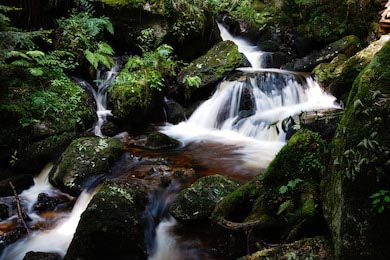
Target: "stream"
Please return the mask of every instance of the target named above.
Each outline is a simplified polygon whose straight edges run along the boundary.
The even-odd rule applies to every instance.
[[[233,79],[227,79],[220,83],[211,97],[199,106],[189,119],[176,125],[167,124],[159,128],[160,131],[180,141],[183,145],[179,150],[164,153],[164,157],[172,166],[192,168],[201,176],[213,174],[224,174],[241,181],[246,181],[266,168],[275,155],[286,144],[286,133],[283,129],[283,120],[306,111],[341,108],[335,103],[335,98],[325,93],[311,77],[301,74],[273,68],[263,68],[264,60],[268,54],[259,50],[243,39],[232,35],[219,23],[222,40],[230,40],[236,43],[240,51],[246,56],[252,67],[237,69],[240,74]],[[76,201],[71,197],[52,187],[48,181],[48,175],[52,166],[48,164],[34,180],[35,185],[19,194],[27,210],[27,214],[32,221],[31,226],[37,226],[29,235],[6,247],[1,255],[0,260],[21,260],[28,251],[53,252],[64,256],[71,241],[81,215],[98,189],[93,187],[89,190],[83,191]],[[182,187],[173,181],[166,189],[157,189],[151,192],[147,218],[160,219],[158,225],[148,225],[145,234],[150,260],[210,259],[202,249],[202,243],[196,238],[184,238],[174,233],[179,225],[175,219],[167,213],[167,208]],[[96,87],[83,83],[89,86],[96,100],[98,120],[94,128],[95,135],[102,137],[101,126],[111,113],[107,108],[107,90],[120,68],[119,62],[109,71],[98,70]],[[53,213],[51,217],[44,217],[33,212],[38,195],[44,192],[51,197],[65,197],[70,203],[74,203],[73,209]],[[135,147],[127,147],[128,152],[141,158],[156,158],[162,156],[157,152]],[[132,171],[136,174],[143,171],[143,164],[140,158],[139,163],[133,166]],[[8,222],[14,221],[18,217],[14,216]],[[41,230],[38,225],[47,226]]]

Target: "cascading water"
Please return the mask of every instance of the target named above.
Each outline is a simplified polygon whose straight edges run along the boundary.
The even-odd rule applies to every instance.
[[[108,89],[113,83],[122,65],[120,59],[115,59],[115,63],[113,67],[108,71],[105,67],[101,68],[98,68],[96,73],[95,88],[90,84],[84,80],[79,79],[75,78],[78,82],[78,84],[82,85],[88,88],[92,93],[95,100],[96,105],[96,109],[97,121],[93,129],[95,135],[100,137],[104,137],[104,136],[101,130],[102,125],[106,122],[108,116],[113,116],[110,110],[107,109],[107,93]]]
[[[237,151],[241,156],[246,165],[255,169],[265,168],[285,143],[285,134],[282,130],[282,120],[305,111],[310,111],[339,108],[334,97],[326,94],[312,78],[299,73],[276,69],[265,69],[261,67],[264,59],[264,53],[240,38],[234,37],[219,23],[222,39],[233,41],[238,45],[238,49],[245,55],[252,65],[252,68],[239,68],[242,74],[238,79],[230,80],[228,79],[220,83],[212,97],[203,103],[192,115],[188,120],[177,125],[163,127],[162,132],[180,140],[185,144],[193,142],[218,142],[237,146]]]

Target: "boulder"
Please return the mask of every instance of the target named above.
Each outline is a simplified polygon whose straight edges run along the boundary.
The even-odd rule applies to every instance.
[[[79,195],[83,188],[87,186],[89,181],[93,181],[101,177],[110,173],[110,169],[123,152],[123,145],[119,140],[111,138],[104,139],[97,137],[86,137],[74,140],[67,148],[51,171],[49,179],[53,185],[70,194],[75,196]]]
[[[328,238],[322,237],[314,237],[312,238],[307,238],[300,240],[294,242],[289,244],[283,244],[261,250],[250,255],[239,258],[236,260],[257,260],[280,259],[333,259],[332,247],[331,243]]]
[[[165,134],[158,132],[153,132],[145,136],[140,136],[139,139],[134,140],[132,143],[133,144],[147,149],[156,150],[168,149],[172,149],[176,148],[180,146],[180,142],[175,139],[172,138]]]
[[[187,86],[186,79],[188,77],[193,77],[197,76],[202,80],[198,88],[202,89],[208,86],[213,86],[225,76],[234,69],[243,65],[244,60],[241,54],[239,53],[238,48],[233,42],[229,41],[222,41],[213,46],[206,54],[200,57],[193,61],[186,67],[182,69],[178,75],[178,82],[185,87],[190,88],[190,92],[194,92],[196,90]]]
[[[368,64],[374,56],[390,38],[388,35],[382,37],[354,55],[349,58],[347,56],[341,55],[336,56],[330,63],[323,63],[314,68],[313,73],[316,80],[333,95],[345,102],[348,96],[348,94],[356,77]]]
[[[220,175],[212,175],[210,176],[202,177],[195,182],[189,187],[181,191],[176,199],[170,207],[169,211],[172,216],[179,221],[182,222],[207,221],[218,202],[224,197],[235,190],[239,185],[238,183]]]
[[[300,59],[294,60],[293,64],[286,66],[289,67],[295,71],[310,71],[317,65],[324,62],[330,61],[338,55],[340,54],[344,54],[348,57],[352,56],[359,50],[360,46],[360,40],[356,36],[350,35],[343,38],[326,46],[322,49],[318,51],[313,51],[308,55]]]
[[[0,221],[7,219],[10,215],[9,212],[9,208],[6,204],[2,203],[0,203]]]
[[[271,229],[280,236],[280,240],[289,241],[296,237],[306,225],[317,223],[320,211],[319,202],[319,184],[321,174],[325,168],[324,163],[324,144],[318,134],[301,128],[287,143],[276,156],[264,173],[260,174],[249,182],[228,195],[218,203],[212,215],[214,222],[228,229],[237,230],[244,230],[251,228],[256,230]]]
[[[82,215],[79,224],[66,254],[63,260],[71,260],[78,259],[82,260],[105,259],[147,259],[146,248],[144,240],[144,227],[143,212],[147,203],[148,199],[145,186],[140,182],[134,180],[131,182],[118,182],[106,181],[100,191],[95,195]]]
[[[165,100],[166,114],[166,121],[173,124],[177,124],[180,122],[184,121],[186,118],[186,114],[184,109],[180,104],[175,101],[171,99],[167,99]]]
[[[36,252],[30,251],[29,253],[28,251],[23,259],[24,260],[60,260],[62,259],[60,255],[55,253],[40,252]]]
[[[390,140],[388,132],[390,125],[390,91],[389,87],[390,77],[390,44],[388,41],[354,81],[347,103],[344,114],[340,122],[330,148],[331,158],[328,173],[324,176],[321,186],[322,190],[323,211],[333,238],[336,259],[387,259],[390,254],[388,242],[385,238],[390,236],[390,225],[388,220],[390,216],[389,192],[390,174],[389,160]]]

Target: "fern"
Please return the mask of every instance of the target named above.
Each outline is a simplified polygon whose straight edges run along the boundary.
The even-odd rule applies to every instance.
[[[109,55],[113,55],[114,53],[114,52],[111,46],[104,42],[100,42],[99,41],[98,46],[97,52],[100,53]]]
[[[35,50],[31,51],[27,51],[26,53],[26,56],[29,56],[33,58],[36,58],[45,56],[45,53],[41,51]]]
[[[10,64],[20,67],[24,67],[26,68],[31,66],[31,63],[27,62],[29,61],[23,60],[16,60],[14,61]]]

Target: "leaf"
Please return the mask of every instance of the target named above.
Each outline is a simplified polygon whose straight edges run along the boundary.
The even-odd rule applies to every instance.
[[[107,20],[106,24],[105,25],[106,29],[109,33],[114,34],[114,29],[113,24],[109,21]]]
[[[44,73],[42,69],[40,68],[30,68],[29,71],[31,75],[36,76],[42,76]]]
[[[382,204],[382,206],[378,208],[378,213],[382,213],[384,211],[384,207]]]
[[[32,65],[27,61],[25,60],[17,60],[12,62],[11,63],[11,64],[19,67],[28,67]]]
[[[381,200],[382,199],[376,199],[371,203],[374,205],[379,204]]]
[[[284,194],[288,191],[288,187],[284,185],[279,188],[279,192],[280,194]]]
[[[113,55],[114,53],[114,52],[111,46],[108,44],[104,42],[99,42],[98,44],[98,48],[96,52],[109,55]]]
[[[390,201],[390,196],[385,196],[384,198],[384,202],[389,203]]]
[[[290,200],[286,200],[288,201],[283,202],[279,207],[277,214],[278,215],[280,215],[282,213],[290,206],[291,202]]]
[[[88,50],[87,49],[84,53],[85,57],[92,66],[96,69],[97,69],[98,65],[98,60],[92,52]]]
[[[35,58],[45,56],[45,53],[41,51],[35,50],[31,51],[27,51],[26,54],[30,56]]]

